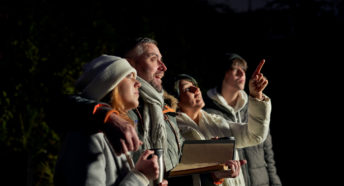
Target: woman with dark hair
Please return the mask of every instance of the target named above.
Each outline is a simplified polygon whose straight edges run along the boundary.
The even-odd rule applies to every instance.
[[[178,110],[177,121],[180,132],[185,139],[192,140],[203,140],[214,139],[224,137],[235,137],[236,141],[236,148],[241,148],[256,145],[262,143],[266,137],[269,129],[271,106],[269,102],[264,102],[258,101],[252,102],[249,109],[250,115],[246,124],[240,124],[229,121],[219,115],[207,113],[203,108],[205,106],[200,89],[196,80],[190,76],[185,74],[181,74],[176,77],[174,85],[174,93],[178,100]],[[236,177],[222,179],[218,179],[221,175],[218,174],[222,172],[213,172],[213,178],[216,183],[225,186],[242,186],[246,184],[241,169],[239,175]],[[194,178],[194,186],[200,185],[196,180],[202,180],[202,178],[197,178],[197,174]],[[237,154],[237,149],[236,151],[235,160],[239,160],[240,158]],[[209,185],[203,183],[201,185]]]

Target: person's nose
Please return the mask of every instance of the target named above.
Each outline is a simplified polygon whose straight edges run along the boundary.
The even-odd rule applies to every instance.
[[[198,87],[194,86],[191,86],[190,88],[190,92],[196,95],[197,93],[198,95],[200,91]]]
[[[167,68],[163,62],[164,61],[159,60],[159,70],[162,71],[166,71],[167,69]]]
[[[200,88],[198,87],[196,87],[195,94],[199,94],[200,92]]]
[[[141,87],[141,83],[136,79],[135,78],[134,82],[135,80],[134,87],[140,88]]]
[[[245,75],[245,71],[241,69],[238,69],[237,72],[237,76],[241,77]]]

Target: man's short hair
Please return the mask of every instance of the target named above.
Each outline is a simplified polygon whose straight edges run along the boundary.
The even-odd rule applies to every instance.
[[[143,53],[143,46],[146,44],[151,43],[157,46],[158,44],[156,40],[146,37],[140,37],[133,40],[129,40],[126,44],[127,45],[126,48],[127,48],[124,56],[125,58],[129,58],[133,59],[139,56]]]

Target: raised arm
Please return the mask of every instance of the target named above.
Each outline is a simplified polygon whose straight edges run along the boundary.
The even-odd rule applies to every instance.
[[[262,59],[256,69],[252,75],[250,80],[249,81],[249,91],[251,96],[260,100],[264,100],[263,91],[266,87],[268,83],[268,80],[264,77],[262,73],[260,72],[265,62],[265,59]]]
[[[271,101],[267,96],[264,101],[260,101],[255,98],[249,97],[248,114],[248,124],[239,124],[227,121],[230,125],[231,130],[236,139],[236,148],[242,148],[259,144],[263,142],[266,138],[268,134],[270,122],[271,110]]]

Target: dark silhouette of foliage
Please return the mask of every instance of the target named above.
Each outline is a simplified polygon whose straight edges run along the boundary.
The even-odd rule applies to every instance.
[[[313,87],[312,76],[305,76],[304,69],[312,71],[324,61],[335,61],[341,59],[341,49],[336,47],[332,43],[342,44],[343,40],[343,1],[319,1],[311,0],[293,1],[275,0],[269,1],[264,8],[253,11],[237,13],[225,3],[212,6],[205,0],[153,0],[97,1],[78,3],[67,1],[50,2],[45,0],[27,1],[0,1],[0,75],[1,79],[0,98],[0,165],[0,175],[12,185],[52,185],[54,169],[63,134],[59,128],[69,118],[63,118],[64,114],[63,95],[74,93],[74,82],[81,73],[83,64],[102,54],[120,55],[128,38],[143,36],[154,37],[158,42],[168,69],[163,85],[168,89],[170,79],[176,74],[187,73],[195,77],[204,91],[214,86],[213,80],[218,75],[216,69],[218,65],[215,59],[221,52],[228,51],[240,53],[249,62],[248,77],[261,58],[268,59],[263,71],[270,81],[266,92],[274,101],[274,109],[271,128],[274,139],[277,167],[283,183],[292,186],[293,180],[289,179],[288,160],[284,159],[284,148],[289,145],[285,139],[288,135],[281,133],[288,130],[289,119],[283,119],[286,111],[296,109],[288,103],[301,101],[284,93],[285,85],[295,82],[293,89]],[[288,82],[283,78],[291,73],[296,76],[289,77]],[[16,180],[10,179],[10,175],[16,175]],[[285,67],[291,63],[296,65],[292,67]]]

